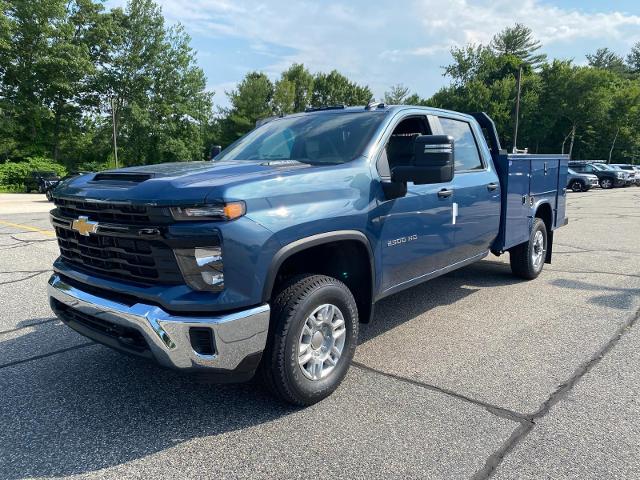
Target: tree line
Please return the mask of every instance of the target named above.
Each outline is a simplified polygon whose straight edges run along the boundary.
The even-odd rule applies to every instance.
[[[216,107],[188,36],[181,26],[167,26],[159,7],[151,0],[130,0],[125,8],[106,10],[99,0],[0,0],[0,166],[30,159],[47,159],[72,169],[94,170],[114,166],[116,142],[119,164],[125,165],[206,159],[212,144],[226,146],[250,130],[262,118],[298,112],[310,107],[336,104],[363,105],[374,97],[369,87],[352,81],[338,71],[311,73],[304,65],[294,64],[274,80],[260,72],[249,72],[228,95],[228,108]],[[494,119],[504,146],[512,148],[518,76],[520,80],[520,119],[517,147],[540,153],[565,152],[576,158],[640,162],[640,42],[624,58],[604,47],[587,56],[587,64],[572,60],[547,59],[528,27],[517,24],[498,33],[489,44],[455,47],[451,50],[452,60],[443,73],[451,82],[428,98],[422,98],[400,83],[390,88],[383,97],[388,104],[415,104],[465,111],[485,111]]]

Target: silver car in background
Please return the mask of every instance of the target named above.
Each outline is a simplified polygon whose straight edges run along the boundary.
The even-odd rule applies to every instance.
[[[617,169],[622,170],[629,174],[629,184],[635,184],[636,186],[640,186],[640,166],[638,166],[627,164],[611,164],[611,166]]]
[[[586,173],[580,173],[573,170],[570,167],[568,170],[567,184],[567,188],[569,188],[575,192],[584,192],[589,190],[590,188],[599,186],[599,180],[597,176],[592,174]]]

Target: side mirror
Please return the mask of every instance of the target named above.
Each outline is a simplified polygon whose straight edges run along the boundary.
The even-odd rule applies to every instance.
[[[414,158],[413,165],[407,166],[397,166],[392,169],[391,176],[393,182],[412,182],[415,184],[428,184],[443,183],[451,181],[454,175],[454,140],[451,136],[443,135],[424,135],[416,137],[414,144]]]
[[[213,160],[222,150],[222,147],[219,145],[215,145],[211,147],[209,160]]]

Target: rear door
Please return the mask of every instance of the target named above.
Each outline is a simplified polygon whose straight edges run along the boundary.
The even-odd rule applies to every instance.
[[[454,248],[451,253],[453,262],[459,262],[486,253],[497,236],[500,222],[500,183],[480,131],[475,129],[473,124],[464,117],[456,117],[443,115],[438,117],[442,133],[454,137],[455,173],[453,184],[453,208],[456,215],[454,219]]]

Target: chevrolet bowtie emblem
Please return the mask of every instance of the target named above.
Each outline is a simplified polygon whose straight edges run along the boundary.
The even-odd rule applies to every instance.
[[[72,229],[76,231],[81,235],[88,236],[92,233],[96,233],[98,229],[98,222],[89,221],[87,216],[81,216],[77,220],[72,221]]]

